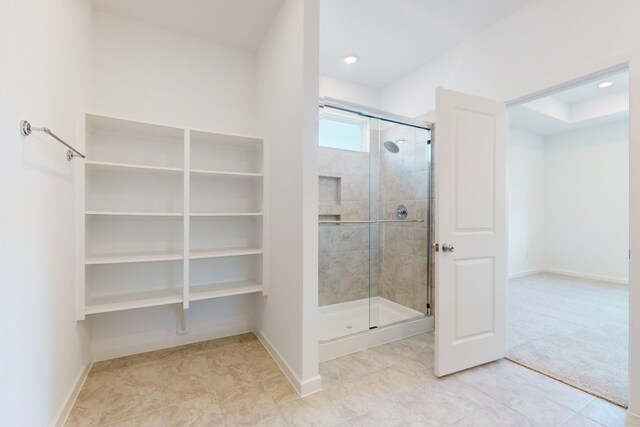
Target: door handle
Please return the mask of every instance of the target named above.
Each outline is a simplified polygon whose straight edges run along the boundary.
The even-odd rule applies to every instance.
[[[445,252],[454,252],[455,250],[455,246],[452,244],[447,243],[443,243],[442,246],[442,251]]]

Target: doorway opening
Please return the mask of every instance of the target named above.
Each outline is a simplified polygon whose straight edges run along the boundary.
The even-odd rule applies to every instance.
[[[628,402],[629,312],[629,71],[617,71],[509,108],[508,165],[509,193],[509,262],[507,358],[626,408]]]

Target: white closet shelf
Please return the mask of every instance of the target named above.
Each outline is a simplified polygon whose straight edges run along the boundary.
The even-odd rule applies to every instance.
[[[223,177],[250,178],[254,178],[258,179],[263,177],[262,173],[235,172],[223,171],[215,171],[195,169],[191,169],[190,172],[193,174]]]
[[[164,261],[183,260],[183,252],[173,251],[167,252],[153,252],[143,253],[121,254],[95,256],[87,257],[85,261],[86,265],[112,264],[133,263]]]
[[[179,303],[182,303],[182,288],[176,288],[174,289],[154,290],[143,292],[111,295],[89,298],[85,307],[85,315],[111,312],[132,309]]]
[[[256,248],[251,248],[247,249],[234,249],[212,250],[192,250],[190,254],[190,259],[202,259],[217,258],[228,257],[243,256],[259,254],[263,253],[262,249]]]
[[[87,160],[84,165],[90,166],[106,168],[123,168],[143,170],[157,171],[178,172],[184,172],[184,168],[178,168],[146,165],[130,164],[110,162],[94,161]]]
[[[237,281],[233,282],[229,282],[200,285],[190,285],[189,296],[190,301],[195,301],[244,294],[262,292],[263,288],[262,284],[255,281]]]
[[[86,211],[84,215],[91,216],[130,216],[153,217],[182,217],[185,215],[182,213],[160,212],[128,212],[106,211]]]
[[[243,217],[260,216],[264,215],[260,212],[234,213],[208,213],[191,213],[190,216],[193,217]]]

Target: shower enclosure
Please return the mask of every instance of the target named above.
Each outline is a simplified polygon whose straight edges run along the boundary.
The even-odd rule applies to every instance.
[[[326,342],[354,334],[430,315],[430,208],[430,132],[426,124],[399,117],[361,111],[337,102],[324,103],[320,116],[319,179],[319,289],[320,341]]]

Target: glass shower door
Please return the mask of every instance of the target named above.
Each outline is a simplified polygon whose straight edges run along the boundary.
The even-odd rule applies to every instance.
[[[370,298],[369,305],[370,329],[421,317],[427,314],[429,261],[430,147],[428,143],[431,133],[427,130],[388,122],[378,119],[371,119],[370,152],[370,218],[376,222],[370,225]]]

